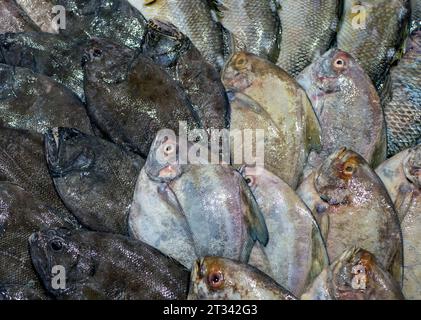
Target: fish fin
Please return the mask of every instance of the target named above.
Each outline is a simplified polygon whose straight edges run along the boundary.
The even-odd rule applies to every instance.
[[[304,113],[306,128],[307,147],[309,151],[314,149],[316,152],[320,152],[322,147],[321,144],[321,127],[319,121],[315,112],[307,96],[305,96],[304,107]]]
[[[250,243],[247,243],[245,249],[244,257],[247,256],[247,261],[255,241],[259,241],[263,246],[266,246],[269,240],[269,236],[267,227],[262,213],[259,208],[255,199],[251,191],[245,181],[243,177],[236,170],[235,173],[240,181],[240,192],[243,197],[244,204],[245,206],[244,210],[245,218],[249,231],[250,237]]]
[[[260,242],[256,242],[258,243],[254,243],[254,245],[252,251],[251,251],[248,263],[249,264],[255,267],[273,278],[276,276],[273,272],[267,255],[265,251],[265,249]]]
[[[392,84],[392,80],[390,72],[384,77],[384,80],[379,89],[379,95],[381,103],[381,104],[383,107],[384,108],[388,102],[390,102],[393,96]]]
[[[395,203],[395,208],[399,218],[399,222],[402,223],[403,219],[404,219],[407,212],[413,201],[413,192],[399,192],[396,198]]]

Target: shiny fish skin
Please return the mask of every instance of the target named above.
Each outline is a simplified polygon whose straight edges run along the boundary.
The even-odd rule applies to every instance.
[[[320,148],[320,127],[310,102],[306,94],[296,81],[280,68],[268,61],[248,53],[241,52],[233,55],[224,68],[222,75],[223,82],[227,90],[233,89],[246,95],[260,105],[269,116],[280,132],[278,149],[281,156],[276,164],[268,163],[272,169],[277,168],[273,172],[293,188],[296,188],[310,150]]]
[[[413,148],[405,150],[396,155],[378,167],[377,172],[384,183],[390,194],[395,200],[395,206],[400,218],[402,231],[404,250],[404,269],[403,292],[407,300],[421,299],[421,286],[419,282],[421,274],[421,256],[420,252],[421,244],[421,164],[421,144]]]
[[[421,28],[421,1],[419,0],[411,0],[411,10],[412,14],[411,21],[411,29],[413,30]]]
[[[187,295],[189,273],[181,265],[149,246],[139,241],[122,236],[105,233],[86,231],[71,231],[64,229],[51,229],[35,233],[29,239],[32,262],[46,289],[56,298],[62,300],[161,300],[186,299]],[[53,290],[51,270],[54,265],[61,265],[67,270],[66,277],[66,289]]]
[[[15,0],[2,0],[0,3],[0,34],[8,32],[38,31],[40,30],[35,24],[26,14],[16,3]]]
[[[249,52],[271,61],[275,63],[279,53],[280,23],[279,18],[276,12],[274,0],[262,0],[258,1],[252,0],[213,0],[215,4],[218,20],[230,34],[232,44],[227,45],[231,48],[230,52],[237,52],[244,51]]]
[[[0,56],[3,56],[3,63],[13,66],[28,68],[35,72],[48,76],[67,87],[77,94],[82,101],[84,101],[82,59],[83,53],[83,41],[62,36],[46,33],[41,33],[29,32],[27,33],[8,33],[4,35],[0,35]]]
[[[362,5],[365,10],[359,13],[353,13],[353,8],[358,8],[362,1],[356,0],[345,0],[343,13],[337,37],[337,47],[342,50],[351,54],[367,73],[372,80],[377,89],[380,89],[391,64],[398,56],[402,48],[404,38],[408,31],[410,15],[410,7],[409,0],[368,0],[363,2]],[[354,26],[361,20],[360,26],[365,21],[367,26],[357,27]]]
[[[90,121],[84,105],[70,90],[46,76],[35,73],[29,69],[16,67],[0,64],[0,123],[4,126],[19,129],[29,130],[34,132],[43,133],[52,127],[61,126],[75,127],[85,132],[90,133],[91,129]]]
[[[43,290],[38,290],[30,286],[32,285],[20,285],[14,284],[16,285],[6,285],[4,286],[0,285],[0,301],[4,300],[8,301],[13,301],[20,300],[18,301],[27,300],[48,300],[49,298]]]
[[[301,295],[306,288],[320,273],[329,263],[325,246],[319,228],[310,211],[294,191],[283,181],[268,171],[257,174],[252,167],[243,167],[242,173],[252,192],[265,219],[269,233],[269,241],[266,247],[262,248],[269,262],[268,268],[273,279],[296,296]],[[259,266],[253,263],[253,250],[248,264]]]
[[[42,299],[48,298],[39,281],[35,272],[32,267],[31,260],[29,255],[28,238],[34,232],[47,228],[62,227],[67,225],[57,216],[55,212],[47,208],[39,201],[19,186],[8,182],[0,182],[0,296],[5,288],[9,287],[9,295],[11,290],[10,286],[14,287],[13,291],[18,292],[22,292],[26,290],[31,290]],[[7,296],[3,299],[13,299]]]
[[[66,10],[66,28],[60,30],[60,33],[75,38],[88,38],[95,37],[112,39],[115,42],[129,47],[133,49],[139,48],[142,36],[145,30],[146,24],[145,18],[125,0],[52,0],[55,4],[64,6]]]
[[[348,53],[336,49],[332,49],[316,60],[298,76],[297,80],[306,91],[312,103],[321,125],[322,131],[322,149],[320,153],[313,152],[309,157],[306,172],[316,168],[335,150],[345,146],[359,153],[374,167],[386,159],[386,131],[384,118],[379,96],[365,72]]]
[[[320,274],[309,288],[306,293],[300,297],[304,300],[404,300],[404,297],[397,282],[393,279],[389,273],[383,270],[376,260],[375,256],[363,249],[359,248],[353,248],[346,251]]]
[[[278,284],[271,278],[257,269],[249,265],[240,263],[237,261],[216,257],[205,257],[195,262],[191,276],[188,300],[295,300],[298,299]]]
[[[268,237],[266,225],[252,195],[240,174],[227,165],[185,164],[179,162],[180,156],[176,150],[180,150],[183,146],[177,144],[173,137],[168,136],[165,132],[161,132],[157,136],[137,184],[129,219],[131,235],[153,246],[178,260],[190,268],[197,257],[208,255],[218,255],[247,262],[255,240],[266,246]],[[153,192],[158,193],[157,200],[147,200]],[[156,208],[151,207],[150,201],[154,201]]]
[[[201,120],[205,129],[221,129],[226,128],[229,122],[229,103],[218,71],[210,64],[206,61],[197,49],[187,37],[178,31],[174,25],[156,20],[151,20],[148,25],[141,48],[144,55],[149,57],[156,63],[162,67],[183,87],[192,103],[194,109],[198,116]]]
[[[87,47],[84,69],[85,75],[85,91],[89,115],[93,121],[109,139],[118,144],[123,145],[146,158],[150,147],[157,132],[161,129],[171,129],[178,133],[179,121],[186,121],[189,127],[200,127],[200,122],[186,94],[179,85],[169,76],[167,72],[158,66],[150,59],[142,55],[133,60],[135,53],[127,47],[122,47],[106,40],[92,39]]]
[[[391,69],[391,88],[392,99],[385,104],[384,109],[387,129],[388,143],[388,156],[392,156],[407,148],[414,146],[420,141],[421,137],[421,78],[420,74],[421,66],[421,30],[413,33],[408,40],[406,53],[396,66]]]
[[[338,24],[341,2],[337,0],[277,0],[282,32],[280,47],[280,54],[276,64],[282,68],[291,75],[295,77],[306,67],[311,64],[314,59],[323,54],[328,50],[335,37]]]
[[[298,194],[309,207],[320,226],[325,240],[330,261],[336,260],[348,247],[357,246],[370,251],[376,256],[377,260],[385,270],[391,272],[395,279],[401,282],[402,270],[402,240],[398,217],[391,200],[381,180],[362,157],[353,151],[342,148],[331,155],[322,165],[319,169],[307,177],[297,191]]]
[[[15,0],[16,2],[43,32],[54,33],[58,33],[59,29],[57,24],[52,23],[55,15],[53,12],[53,8],[55,4],[55,0]]]
[[[169,22],[176,26],[179,30],[189,38],[195,46],[202,54],[206,60],[219,70],[223,65],[225,49],[223,43],[223,35],[221,26],[213,20],[210,8],[206,0],[157,0],[153,1],[135,0],[128,0],[128,2],[140,11],[147,20],[156,19]]]
[[[43,139],[42,135],[23,130],[19,130],[0,127],[0,181],[7,181],[18,185],[51,208],[65,221],[77,227],[78,225],[75,219],[64,206],[56,192],[52,181],[49,175],[44,153],[43,150]]]
[[[56,189],[66,206],[84,226],[91,230],[123,234],[127,234],[128,230],[127,223],[127,217],[130,207],[137,177],[145,161],[140,156],[127,152],[119,146],[96,137],[87,135],[75,129],[65,128],[55,128],[45,133],[45,150],[48,167]]]

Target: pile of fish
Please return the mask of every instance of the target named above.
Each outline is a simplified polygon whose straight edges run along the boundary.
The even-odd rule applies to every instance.
[[[51,299],[316,299],[320,300],[421,299],[421,0],[127,0],[0,0],[0,300]],[[245,134],[243,143],[225,143],[224,134]],[[245,159],[254,153],[264,157],[264,167]]]

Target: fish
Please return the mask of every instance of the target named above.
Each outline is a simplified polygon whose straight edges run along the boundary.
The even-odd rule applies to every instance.
[[[8,65],[30,69],[36,73],[42,74],[49,77],[70,89],[84,102],[82,58],[84,51],[84,40],[75,39],[60,35],[47,33],[35,32],[25,32],[23,33],[7,33],[0,36],[0,54],[3,58],[3,63]]]
[[[403,291],[406,299],[415,300],[421,299],[421,286],[419,282],[421,275],[421,253],[420,255],[421,241],[420,235],[421,229],[421,147],[420,144],[415,147],[404,150],[386,161],[378,167],[376,171],[386,187],[390,195],[393,200],[401,222],[402,235],[403,239],[404,268]]]
[[[281,32],[280,53],[276,63],[280,67],[292,76],[296,77],[309,65],[317,58],[328,50],[334,42],[338,26],[341,7],[341,1],[337,0],[328,1],[318,0],[303,0],[299,1],[289,0],[277,0],[279,17],[281,22]]]
[[[178,142],[175,136],[164,130],[156,136],[153,146],[137,183],[133,202],[129,216],[130,235],[151,245],[174,258],[190,268],[198,257],[207,255],[220,256],[247,262],[253,246],[256,241],[266,245],[268,241],[268,231],[262,215],[247,185],[241,175],[229,165],[204,163],[193,163],[191,158],[185,164],[182,159],[187,151],[190,155],[194,152],[193,145],[184,150],[184,146]],[[154,190],[156,201],[150,202],[149,198]],[[156,183],[147,187],[147,177]]]
[[[12,295],[8,298],[7,295],[24,294],[25,291],[29,290],[42,299],[48,299],[48,295],[43,288],[37,277],[37,275],[33,269],[31,259],[29,255],[28,239],[31,234],[40,230],[48,228],[71,226],[65,223],[54,211],[50,209],[42,202],[16,184],[1,180],[0,185],[0,290],[0,296],[5,295],[4,299],[12,299]]]
[[[15,0],[16,2],[22,9],[31,19],[39,28],[41,32],[46,32],[55,34],[59,33],[59,25],[54,22],[55,13],[54,15],[55,0]]]
[[[277,282],[296,296],[300,296],[304,291],[329,263],[327,252],[320,230],[311,212],[295,192],[285,182],[269,171],[256,172],[255,168],[248,166],[244,166],[241,171],[252,192],[263,215],[269,231],[269,242],[262,250],[269,263],[269,275]],[[259,248],[255,246],[248,263],[259,268]]]
[[[229,37],[230,43],[225,44],[230,48],[230,52],[235,52],[246,51],[276,63],[279,52],[280,24],[279,17],[276,12],[275,2],[272,0],[255,1],[251,0],[213,0],[213,6],[218,20],[231,36]]]
[[[168,72],[174,80],[178,82],[187,94],[197,115],[200,118],[204,128],[210,133],[212,129],[225,129],[229,124],[229,104],[227,96],[218,71],[211,64],[207,62],[187,36],[183,34],[173,25],[169,23],[156,20],[150,20],[145,34],[143,38],[141,49],[142,54],[149,57]]]
[[[4,286],[0,285],[0,301],[4,301],[29,300],[33,301],[34,300],[49,300],[49,297],[43,292],[38,292],[37,289],[33,288],[29,285],[6,285]]]
[[[145,161],[142,157],[128,152],[119,146],[97,137],[85,134],[78,130],[70,128],[54,128],[45,133],[45,150],[49,171],[57,191],[66,206],[80,222],[84,226],[91,230],[123,234],[128,234],[127,217],[131,203],[136,181],[140,171]]]
[[[35,73],[29,69],[0,64],[0,79],[1,83],[0,90],[0,123],[4,126],[12,128],[28,130],[39,133],[45,133],[50,127],[59,126],[66,126],[75,127],[85,132],[90,133],[91,129],[90,121],[83,103],[68,89],[46,76]]]
[[[367,73],[378,90],[381,91],[387,74],[392,63],[398,58],[401,53],[404,40],[409,31],[409,26],[411,10],[409,0],[368,0],[363,2],[358,0],[344,0],[344,6],[336,40],[337,48],[351,54],[355,59]]]
[[[411,19],[411,30],[415,30],[420,28],[421,26],[421,1],[419,0],[411,0],[411,14],[412,12]]]
[[[180,31],[190,39],[196,48],[200,51],[204,58],[216,68],[220,70],[224,62],[224,55],[228,49],[224,47],[223,40],[224,36],[222,27],[214,19],[209,5],[207,0],[175,0],[171,1],[161,0],[148,1],[142,0],[127,0],[131,5],[140,11],[141,14],[148,20],[155,19],[171,23],[177,27]]]
[[[53,0],[53,4],[61,6],[65,9],[66,17],[66,22],[64,28],[59,30],[61,34],[66,35],[72,38],[86,39],[95,38],[105,38],[110,39],[119,44],[135,49],[139,48],[143,34],[144,34],[147,21],[140,12],[130,5],[128,1],[124,0],[86,0],[82,1],[76,0]]]
[[[374,168],[386,159],[386,129],[382,106],[375,88],[365,72],[349,54],[341,50],[332,49],[317,59],[298,76],[297,80],[304,89],[309,97],[320,123],[322,134],[321,142],[322,146],[321,152],[312,152],[309,157],[306,168],[305,175],[320,166],[327,157],[338,148],[346,147],[360,154]]]
[[[330,261],[335,261],[344,251],[353,246],[361,247],[375,255],[377,260],[384,270],[390,272],[401,284],[402,276],[402,236],[398,217],[391,199],[381,180],[361,155],[344,147],[331,154],[319,168],[307,177],[296,191],[312,212],[321,229],[326,245]]]
[[[399,285],[388,272],[384,271],[374,255],[368,251],[361,248],[353,247],[348,249],[320,274],[306,292],[301,297],[302,300],[405,300]]]
[[[179,122],[187,122],[189,128],[202,128],[200,120],[195,112],[187,95],[176,81],[174,81],[166,71],[154,63],[150,58],[140,55],[134,58],[135,53],[129,47],[122,47],[108,40],[92,39],[86,49],[84,68],[85,90],[88,112],[92,120],[108,139],[115,143],[120,144],[146,158],[156,134],[160,129],[170,129],[178,132]]]
[[[29,131],[0,127],[0,181],[5,181],[16,184],[20,186],[34,197],[44,203],[58,215],[62,220],[76,228],[80,227],[75,218],[65,207],[55,189],[49,173],[45,159],[43,136]]]
[[[34,233],[29,237],[30,254],[34,267],[41,279],[46,290],[57,299],[62,300],[163,300],[186,299],[188,289],[189,273],[184,267],[155,249],[139,241],[115,234],[90,231],[77,231],[61,228],[57,229],[50,229]],[[65,288],[54,288],[51,269],[58,265],[63,267],[65,275]]]
[[[0,34],[8,32],[38,31],[40,31],[37,26],[16,3],[15,0],[2,0],[0,4]]]
[[[277,283],[273,279],[254,267],[234,260],[218,257],[205,257],[196,261],[191,276],[188,300],[298,300],[295,296]]]
[[[320,126],[311,104],[305,92],[296,81],[280,68],[269,61],[249,53],[241,52],[233,55],[231,59],[227,62],[222,73],[222,80],[227,90],[232,90],[244,94],[256,102],[269,116],[279,133],[276,138],[278,142],[277,151],[271,150],[267,152],[275,152],[268,163],[272,171],[295,190],[305,165],[310,150],[318,150],[320,146]],[[254,124],[254,128],[261,124]]]
[[[421,140],[421,79],[419,73],[421,66],[421,29],[413,33],[409,38],[407,42],[407,50],[405,54],[395,67],[394,65],[390,71],[391,91],[391,98],[384,106],[384,112],[386,121],[388,144],[388,156],[390,157],[408,148],[415,146]]]

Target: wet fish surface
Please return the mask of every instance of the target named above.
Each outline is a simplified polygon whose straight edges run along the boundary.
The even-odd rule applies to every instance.
[[[197,261],[194,266],[191,276],[188,300],[297,300],[292,294],[278,284],[272,279],[257,269],[249,265],[237,262],[238,261],[217,257],[206,257]]]
[[[44,152],[42,135],[28,131],[0,127],[0,181],[6,181],[17,184],[52,209],[67,223],[78,226],[74,216],[68,212],[58,195],[49,174]]]
[[[2,0],[0,4],[0,33],[12,32],[35,31],[39,31],[39,29],[36,25],[17,4],[14,0]]]
[[[299,75],[297,79],[307,93],[320,122],[322,130],[322,149],[320,153],[314,152],[308,157],[307,172],[317,167],[335,150],[344,146],[359,153],[374,167],[383,162],[386,157],[386,132],[382,107],[380,103],[380,99],[374,87],[364,71],[348,53],[336,49],[332,49],[319,58]]]
[[[34,132],[43,133],[51,127],[60,126],[68,126],[78,128],[85,132],[91,132],[91,128],[90,121],[83,103],[69,90],[53,80],[45,76],[35,73],[29,69],[16,67],[0,64],[0,78],[2,82],[0,89],[0,123],[4,126],[13,128],[30,130]]]
[[[301,296],[301,299],[308,300],[405,300],[399,285],[388,272],[384,271],[372,253],[360,248],[353,248],[346,251],[320,274],[319,276],[309,288],[307,292]]]
[[[306,178],[297,191],[298,194],[312,211],[321,229],[327,248],[330,261],[334,260],[350,247],[357,246],[366,249],[375,255],[377,260],[384,269],[392,273],[396,280],[401,282],[402,272],[402,239],[398,216],[389,195],[380,179],[361,156],[351,150],[343,148],[333,153],[320,168]]]
[[[284,182],[269,171],[257,172],[255,168],[245,166],[241,172],[249,186],[265,219],[269,233],[269,241],[266,247],[260,247],[263,255],[267,257],[269,274],[276,281],[296,296],[301,295],[307,287],[329,263],[326,248],[319,228],[311,212],[294,191]],[[256,244],[248,263],[259,268],[259,250]]]
[[[0,283],[0,296],[4,295],[4,299],[12,299],[17,296],[24,296],[26,292],[30,291],[42,299],[48,299],[48,295],[43,289],[32,266],[31,260],[29,255],[28,238],[34,232],[47,228],[62,227],[66,226],[65,222],[61,220],[55,212],[47,208],[44,204],[20,187],[12,183],[1,181],[0,186]]]
[[[190,268],[194,260],[201,256],[208,255],[222,256],[240,260],[244,262],[248,261],[253,245],[257,240],[265,246],[268,240],[267,227],[253,197],[244,180],[238,172],[226,165],[219,165],[182,163],[179,158],[183,147],[176,142],[174,138],[162,131],[156,138],[150,154],[139,178],[134,195],[134,199],[129,217],[129,228],[133,236],[157,248],[178,260]],[[154,189],[158,191],[160,202],[155,208],[151,208],[147,201]],[[146,190],[148,179],[156,182]],[[189,153],[194,153],[190,148]]]
[[[128,0],[128,2],[140,11],[147,20],[156,19],[172,23],[174,25],[191,40],[194,45],[201,53],[208,62],[218,69],[221,68],[224,62],[224,54],[226,50],[223,43],[223,34],[222,27],[216,23],[212,16],[211,10],[208,4],[207,0],[174,0],[170,1],[162,0],[149,1],[139,0]]]
[[[106,40],[93,39],[88,46],[85,67],[85,91],[89,115],[93,121],[106,136],[115,143],[122,145],[146,158],[150,147],[157,132],[161,129],[170,129],[177,133],[180,121],[187,122],[189,128],[201,127],[201,123],[193,109],[191,103],[186,94],[176,81],[171,78],[166,71],[154,64],[152,60],[140,54],[134,61],[134,52],[126,47],[122,47]]]
[[[293,188],[295,188],[301,175],[310,150],[320,148],[320,126],[307,95],[295,80],[280,68],[268,61],[248,53],[240,52],[232,56],[225,66],[222,76],[225,87],[244,94],[259,104],[272,120],[278,131],[279,144],[276,150],[269,150],[273,155],[265,165],[268,169],[278,176]],[[275,153],[279,155],[277,161]]]
[[[421,286],[418,281],[421,275],[421,254],[420,256],[421,240],[420,236],[421,228],[421,145],[403,151],[393,157],[378,167],[377,171],[389,192],[391,196],[395,201],[395,206],[400,218],[401,223],[404,251],[404,266],[403,293],[407,299],[421,299]]]
[[[381,89],[388,71],[393,61],[397,59],[402,49],[403,42],[409,28],[410,12],[410,0],[370,0],[362,2],[357,0],[344,0],[344,7],[337,37],[337,47],[342,50],[351,54],[367,73],[372,80],[377,89]]]
[[[244,51],[249,52],[266,59],[275,62],[279,54],[280,22],[277,14],[274,0],[264,0],[260,1],[246,0],[211,0],[215,9],[218,20],[230,34],[229,38],[231,43],[226,44],[230,47],[230,52],[237,52]]]
[[[143,38],[142,49],[142,53],[146,56],[150,57],[154,62],[162,67],[183,87],[189,98],[195,111],[202,122],[205,129],[209,131],[212,129],[223,129],[227,127],[229,122],[229,104],[224,87],[221,81],[219,72],[213,66],[207,62],[190,40],[177,29],[174,25],[156,20],[151,20],[148,25],[147,32]]]
[[[415,146],[421,140],[421,77],[419,71],[421,67],[421,30],[413,33],[409,38],[407,44],[407,51],[396,67],[395,65],[391,70],[391,100],[385,104],[384,110],[387,127],[388,145],[388,156],[392,156],[407,148]]]
[[[30,238],[30,254],[36,270],[42,280],[45,287],[55,298],[63,300],[115,300],[186,299],[187,295],[189,274],[182,266],[153,248],[141,242],[119,235],[88,231],[72,231],[63,229],[51,229],[35,233]],[[62,265],[66,271],[66,289],[53,289],[51,270],[54,265]]]
[[[295,77],[306,67],[311,64],[314,59],[323,54],[329,49],[335,37],[339,20],[341,1],[337,0],[303,0],[299,1],[293,0],[277,0],[282,33],[280,45],[281,50],[276,64],[282,68],[291,75]]]
[[[136,181],[144,162],[143,158],[135,154],[129,153],[119,146],[94,136],[87,135],[75,129],[67,128],[54,128],[45,134],[45,144],[47,163],[56,189],[66,206],[84,226],[91,230],[123,234],[127,234],[127,217],[131,203]]]
[[[27,68],[37,73],[45,75],[64,85],[70,89],[84,102],[82,58],[84,53],[84,41],[54,34],[35,32],[27,32],[25,33],[8,33],[0,36],[0,56],[3,56],[3,63],[13,66]]]
[[[39,28],[44,32],[53,33],[59,33],[59,26],[56,22],[55,24],[54,18],[56,15],[54,12],[55,0],[15,0],[16,2]]]

